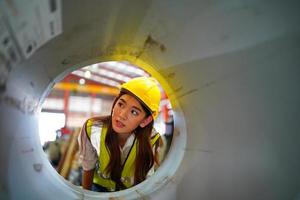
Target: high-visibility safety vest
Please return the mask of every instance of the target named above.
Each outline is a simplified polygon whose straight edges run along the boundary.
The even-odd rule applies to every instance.
[[[107,134],[107,126],[104,122],[103,124],[100,139],[100,152],[98,158],[99,164],[98,169],[96,169],[94,173],[93,182],[101,186],[106,188],[110,191],[115,191],[116,187],[115,181],[111,180],[110,175],[105,172],[105,170],[110,160],[109,151],[106,146],[105,142],[105,138]],[[124,185],[128,188],[134,185],[134,181],[135,163],[136,156],[138,145],[136,138],[135,138],[132,146],[123,165],[123,168],[120,179]],[[93,122],[92,120],[88,120],[87,125],[87,134],[90,139],[91,136],[91,129]],[[157,133],[156,135],[152,137],[151,142],[151,146],[153,146],[159,138],[161,134]]]

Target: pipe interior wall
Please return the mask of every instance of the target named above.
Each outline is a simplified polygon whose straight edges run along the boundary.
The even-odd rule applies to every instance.
[[[300,71],[300,14],[298,1],[260,1],[256,0],[216,1],[162,1],[124,0],[104,1],[62,0],[62,33],[41,46],[33,55],[15,64],[6,63],[1,66],[2,80],[0,94],[1,121],[0,148],[0,199],[100,199],[94,193],[75,188],[58,176],[45,157],[39,142],[37,119],[41,103],[52,86],[66,73],[92,63],[111,60],[126,59],[134,63],[140,60],[152,66],[169,85],[178,104],[175,108],[175,120],[177,131],[171,149],[171,153],[184,152],[184,157],[176,173],[167,179],[167,184],[140,197],[154,199],[270,199],[299,199],[300,193],[300,147],[300,106],[299,79]],[[170,157],[159,174],[167,173],[166,168],[177,162],[175,157]],[[118,194],[127,199],[136,198],[135,190]],[[176,141],[180,141],[186,136],[186,145],[184,149],[176,149]],[[102,195],[102,199],[114,196]]]

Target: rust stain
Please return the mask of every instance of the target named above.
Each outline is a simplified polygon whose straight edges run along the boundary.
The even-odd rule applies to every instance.
[[[175,77],[176,75],[176,73],[174,72],[170,73],[167,75],[168,76],[166,77],[170,79]]]
[[[144,43],[142,50],[138,53],[136,54],[136,58],[138,58],[144,53],[146,49],[148,49],[152,47],[157,47],[161,52],[165,52],[167,49],[165,45],[160,42],[156,40],[149,34]]]
[[[159,48],[162,52],[166,51],[166,49],[165,45],[152,38],[151,34],[150,36],[149,34],[146,40],[145,39],[144,45],[145,49],[147,47],[154,46],[159,47]]]

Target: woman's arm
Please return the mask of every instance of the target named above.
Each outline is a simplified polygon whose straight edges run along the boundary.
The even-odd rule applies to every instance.
[[[93,181],[94,169],[90,170],[87,170],[89,171],[83,170],[82,181],[82,186],[84,189],[91,190],[91,188]]]
[[[159,167],[164,157],[163,149],[164,145],[164,143],[162,137],[161,135],[154,145],[154,162],[155,160],[154,165],[155,170]]]
[[[80,159],[82,163],[83,172],[82,177],[82,183],[81,183],[83,188],[86,189],[90,190],[92,185],[94,172],[96,164],[98,157],[96,151],[92,145],[89,138],[88,138],[86,130],[86,126],[87,124],[85,123],[78,138],[79,146]]]

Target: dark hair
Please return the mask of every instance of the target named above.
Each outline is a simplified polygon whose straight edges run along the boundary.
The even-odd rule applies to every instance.
[[[148,172],[152,167],[154,163],[155,159],[150,142],[153,125],[153,119],[148,125],[143,128],[142,129],[139,125],[134,132],[137,142],[137,153],[135,163],[134,181],[134,185],[135,185],[145,180]],[[108,122],[108,130],[106,138],[105,143],[110,153],[110,160],[108,165],[106,168],[106,173],[110,174],[111,178],[116,184],[116,190],[125,189],[126,188],[120,179],[123,168],[121,161],[120,149],[119,148],[117,133],[115,133],[112,127],[111,115]],[[120,97],[127,93],[121,92],[116,98],[113,103],[112,108],[113,109],[117,101]],[[146,113],[146,118],[152,113],[144,106],[142,102],[141,105]]]

